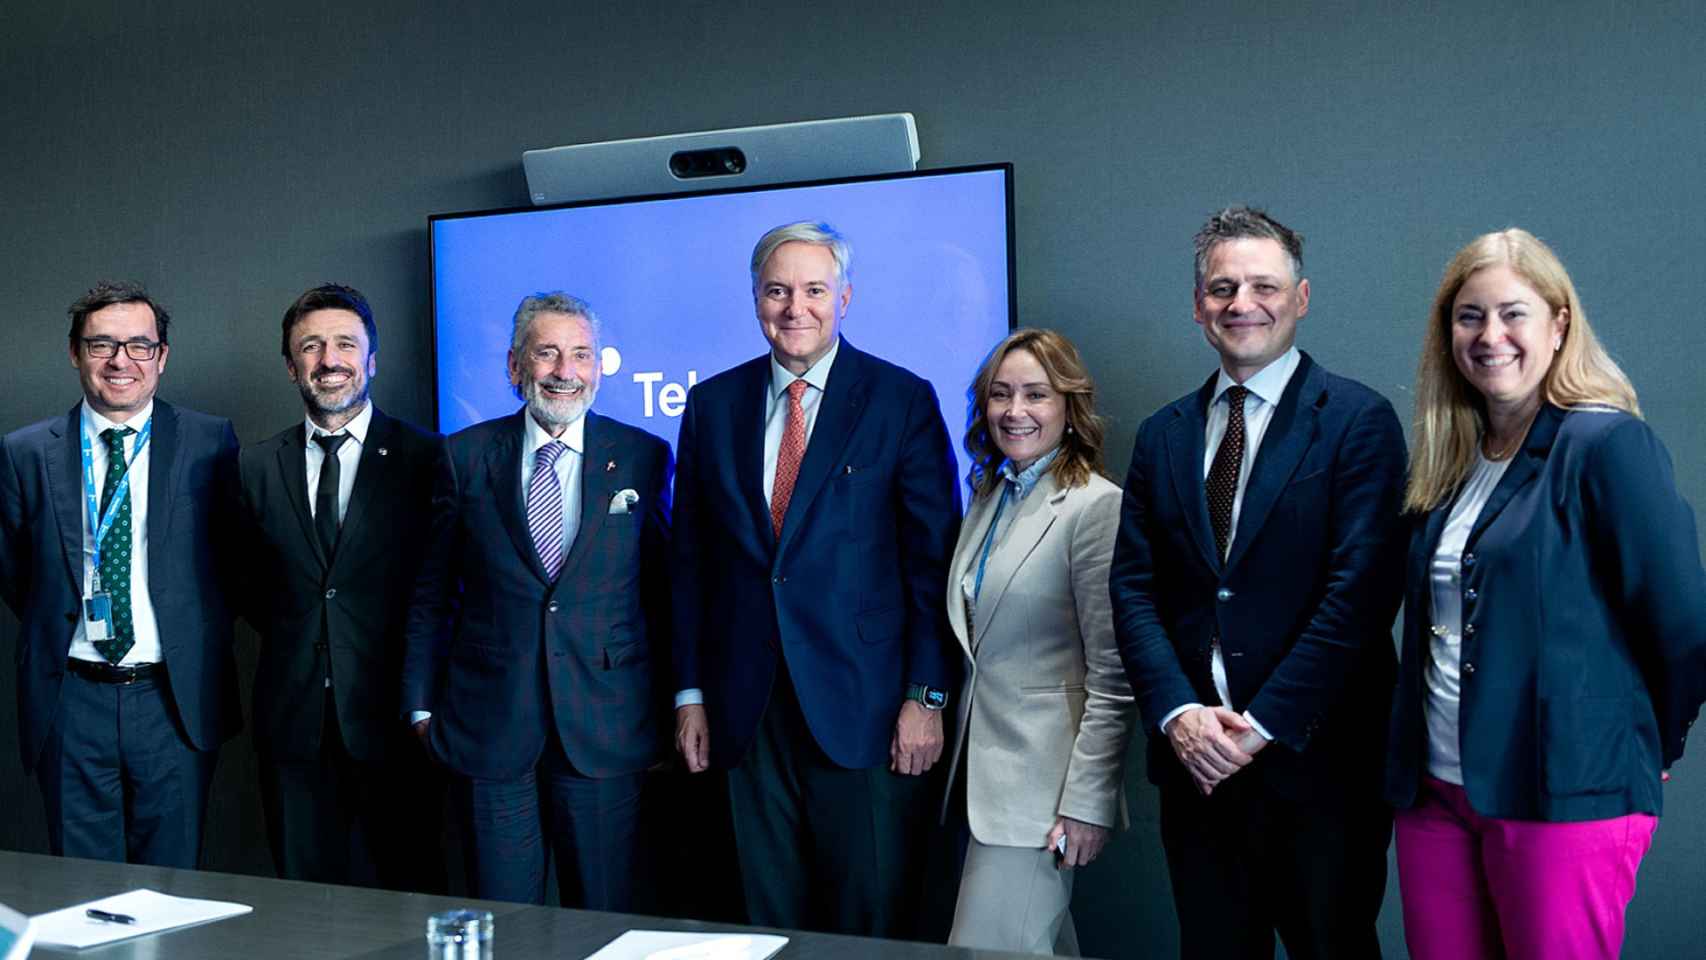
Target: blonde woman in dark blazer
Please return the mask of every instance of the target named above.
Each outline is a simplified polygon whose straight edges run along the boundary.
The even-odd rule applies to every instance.
[[[1025,329],[1012,334],[993,350],[976,377],[966,447],[973,460],[974,499],[961,529],[948,583],[948,614],[966,660],[949,784],[962,783],[971,835],[949,943],[988,949],[1077,955],[1077,941],[1069,913],[1073,870],[1095,859],[1124,815],[1123,763],[1134,720],[1133,699],[1116,651],[1107,576],[1119,520],[1121,490],[1102,475],[1102,425],[1094,410],[1094,387],[1073,344],[1054,331]]]
[[[1386,796],[1396,808],[1396,850],[1408,948],[1415,960],[1614,958],[1620,954],[1626,909],[1662,807],[1662,772],[1677,760],[1706,692],[1706,587],[1692,510],[1677,491],[1669,453],[1640,416],[1634,388],[1597,341],[1565,268],[1549,248],[1524,230],[1510,229],[1482,236],[1461,250],[1447,268],[1429,319],[1418,376],[1414,452],[1405,506],[1414,517],[1399,685],[1394,699]]]

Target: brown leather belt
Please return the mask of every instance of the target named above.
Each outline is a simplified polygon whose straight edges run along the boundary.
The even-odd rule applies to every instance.
[[[160,663],[148,663],[129,666],[121,666],[100,662],[71,658],[68,662],[68,671],[92,682],[108,684],[130,684],[164,674],[164,665]]]

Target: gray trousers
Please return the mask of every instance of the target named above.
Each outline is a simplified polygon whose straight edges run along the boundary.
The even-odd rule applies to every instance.
[[[1078,956],[1076,932],[1069,912],[1075,871],[1056,869],[1054,852],[1050,849],[989,846],[972,839],[968,845],[949,945],[1024,953]]]

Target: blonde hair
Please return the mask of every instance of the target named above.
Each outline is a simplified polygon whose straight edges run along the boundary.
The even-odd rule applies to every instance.
[[[1000,475],[997,469],[1004,458],[990,435],[986,412],[995,377],[1004,358],[1016,349],[1032,353],[1046,374],[1052,388],[1063,396],[1067,431],[1063,434],[1059,454],[1048,469],[1065,489],[1085,485],[1093,473],[1106,475],[1103,461],[1104,421],[1095,411],[1095,386],[1076,347],[1065,336],[1049,329],[1023,328],[1008,335],[987,356],[968,391],[968,424],[963,443],[973,463],[966,481],[979,497],[996,489]]]
[[[1471,470],[1487,418],[1485,400],[1457,368],[1452,353],[1453,306],[1460,289],[1475,272],[1495,266],[1507,266],[1544,299],[1554,316],[1566,310],[1567,321],[1557,350],[1539,388],[1546,403],[1563,408],[1588,405],[1610,407],[1640,416],[1635,388],[1595,336],[1571,279],[1553,250],[1527,231],[1515,227],[1482,235],[1460,250],[1447,267],[1428,318],[1417,374],[1413,453],[1404,506],[1407,512],[1426,512],[1447,502]]]

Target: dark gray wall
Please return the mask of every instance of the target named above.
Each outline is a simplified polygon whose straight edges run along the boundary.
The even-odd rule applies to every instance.
[[[1020,320],[1065,330],[1089,356],[1113,423],[1110,462],[1123,468],[1136,423],[1160,404],[1200,383],[1214,362],[1190,320],[1189,236],[1208,212],[1227,201],[1256,201],[1305,234],[1314,299],[1301,342],[1332,369],[1370,382],[1407,412],[1421,320],[1444,262],[1477,233],[1517,223],[1553,242],[1573,272],[1595,324],[1640,389],[1650,421],[1674,451],[1685,496],[1706,505],[1706,428],[1697,368],[1706,347],[1698,266],[1706,92],[1698,5],[1680,2],[1502,5],[1464,0],[1374,15],[1357,3],[916,3],[402,2],[10,3],[0,16],[0,311],[7,350],[0,430],[64,411],[77,396],[64,351],[64,306],[100,275],[145,280],[177,313],[164,397],[232,417],[242,438],[256,441],[300,416],[277,357],[277,317],[301,288],[331,278],[359,285],[377,305],[384,339],[374,394],[389,411],[424,422],[431,410],[426,214],[526,203],[518,155],[525,148],[708,128],[901,110],[915,112],[926,167],[1008,159],[1016,163]],[[1168,956],[1176,944],[1150,789],[1132,768],[1134,828],[1079,880],[1079,925],[1091,953]],[[1706,779],[1696,758],[1681,765],[1630,915],[1630,957],[1697,953],[1695,912],[1706,891]],[[266,872],[248,743],[226,749],[208,843],[214,867]],[[0,847],[43,849],[40,799],[17,765],[9,710],[0,721]],[[1390,953],[1403,953],[1392,893],[1383,927]]]

